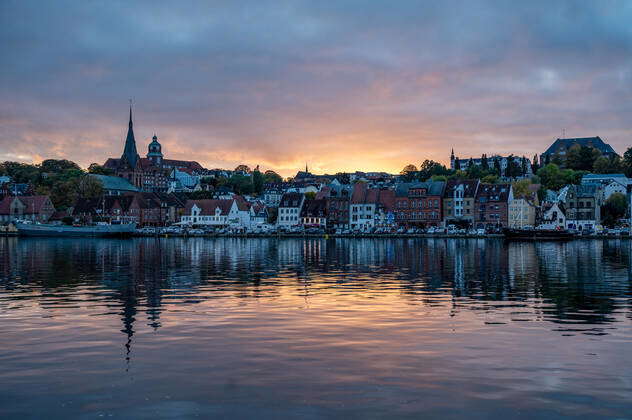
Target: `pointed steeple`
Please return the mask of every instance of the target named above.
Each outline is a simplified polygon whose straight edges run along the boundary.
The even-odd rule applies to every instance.
[[[140,157],[137,152],[136,144],[133,129],[132,107],[130,103],[130,108],[129,123],[125,146],[121,161],[128,164],[131,168],[135,167]]]

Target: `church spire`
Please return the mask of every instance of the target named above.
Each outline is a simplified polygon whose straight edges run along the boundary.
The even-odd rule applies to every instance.
[[[129,125],[123,154],[120,161],[126,162],[131,168],[135,167],[139,159],[139,156],[137,152],[136,144],[133,130],[132,107],[131,102],[130,104]]]

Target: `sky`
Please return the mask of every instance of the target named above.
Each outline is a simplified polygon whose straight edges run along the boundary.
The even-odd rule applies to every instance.
[[[632,144],[632,6],[630,1],[371,1],[181,1],[177,2],[111,1],[36,1],[4,0],[0,4],[0,160],[35,162],[48,158],[67,158],[84,166],[122,155],[127,126],[129,99],[134,98],[134,125],[138,151],[143,156],[154,133],[159,137],[166,158],[196,160],[208,168],[232,168],[242,163],[290,175],[306,165],[315,173],[359,170],[399,172],[407,163],[418,164],[428,158],[448,164],[452,147],[460,158],[496,153],[532,156],[545,150],[565,129],[566,137],[600,136],[621,154]]]

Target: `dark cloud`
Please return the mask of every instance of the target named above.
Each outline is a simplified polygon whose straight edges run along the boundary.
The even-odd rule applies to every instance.
[[[61,155],[86,165],[120,153],[126,125],[126,100],[135,97],[137,137],[142,151],[145,141],[156,131],[170,156],[197,159],[209,166],[232,166],[240,162],[271,167],[289,173],[306,161],[320,170],[359,168],[397,170],[406,163],[431,158],[445,161],[452,145],[462,156],[499,152],[531,155],[542,150],[566,127],[568,135],[600,135],[621,151],[630,144],[632,104],[632,5],[625,1],[532,1],[525,4],[504,1],[388,2],[345,1],[329,2],[294,1],[212,2],[50,2],[4,1],[0,6],[0,35],[3,40],[0,71],[0,159],[36,159]]]

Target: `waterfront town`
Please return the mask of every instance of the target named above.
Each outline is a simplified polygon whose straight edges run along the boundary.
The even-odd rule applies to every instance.
[[[556,138],[541,154],[533,156],[484,154],[479,157],[469,157],[465,151],[451,149],[449,167],[428,159],[418,165],[408,164],[397,174],[358,171],[350,173],[313,174],[308,165],[286,180],[273,171],[241,165],[233,169],[207,169],[195,161],[172,160],[165,157],[158,137],[154,135],[148,145],[145,157],[141,157],[134,133],[133,113],[130,106],[127,134],[121,142],[122,154],[83,170],[72,161],[48,159],[37,165],[14,162],[0,163],[0,223],[7,232],[15,221],[74,225],[100,223],[135,223],[140,232],[249,233],[336,233],[341,234],[386,233],[498,233],[504,228],[562,230],[582,234],[616,233],[627,234],[629,228],[632,181],[632,147],[620,155],[599,136],[576,138]]]

